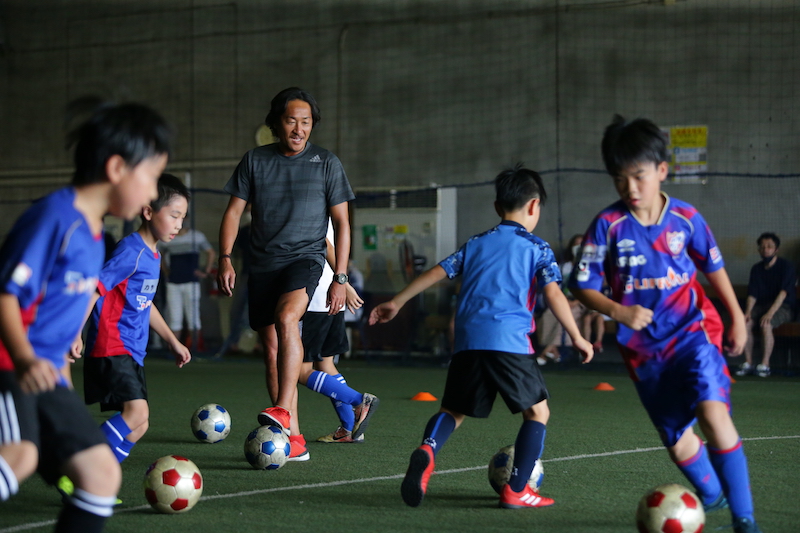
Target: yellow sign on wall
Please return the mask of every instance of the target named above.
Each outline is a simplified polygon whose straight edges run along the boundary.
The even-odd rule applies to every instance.
[[[670,172],[674,179],[682,181],[705,181],[705,177],[697,175],[708,171],[708,153],[707,149],[708,127],[700,125],[694,126],[680,126],[670,127],[664,130],[669,138],[669,150],[671,155]]]

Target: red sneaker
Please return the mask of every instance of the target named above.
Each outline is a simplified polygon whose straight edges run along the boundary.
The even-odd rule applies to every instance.
[[[310,458],[310,454],[307,449],[306,445],[306,441],[303,435],[293,435],[289,437],[291,450],[287,461],[299,461],[297,462],[308,461]]]
[[[404,501],[409,506],[416,507],[420,505],[426,492],[429,479],[434,470],[435,462],[432,448],[428,445],[422,445],[413,452],[410,458],[409,466],[406,474],[401,486],[401,494]]]
[[[553,499],[543,497],[526,484],[523,490],[519,493],[515,492],[511,489],[510,484],[505,484],[500,497],[500,508],[515,509],[552,506],[555,503]]]
[[[279,406],[265,408],[258,416],[258,421],[261,426],[267,425],[279,427],[288,435],[290,435],[290,420],[291,416],[289,411]]]

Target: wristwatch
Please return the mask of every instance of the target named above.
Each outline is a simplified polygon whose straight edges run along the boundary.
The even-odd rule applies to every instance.
[[[334,276],[334,280],[338,283],[343,285],[347,283],[349,280],[348,274],[337,274]]]

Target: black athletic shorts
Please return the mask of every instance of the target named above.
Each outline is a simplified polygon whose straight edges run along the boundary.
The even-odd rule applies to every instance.
[[[520,354],[486,350],[468,350],[457,353],[452,357],[449,368],[442,402],[442,406],[454,412],[477,418],[485,418],[490,414],[496,395],[499,393],[512,413],[518,413],[550,397],[534,355]]]
[[[345,312],[340,312],[334,315],[330,315],[326,312],[306,312],[301,323],[301,332],[304,349],[304,362],[312,362],[321,361],[323,357],[334,356],[347,352],[349,348],[345,327]]]
[[[303,259],[290,264],[280,270],[267,272],[250,272],[248,280],[249,315],[250,327],[256,331],[275,323],[275,312],[281,296],[299,289],[305,289],[310,303],[322,272],[322,265],[310,259]]]
[[[38,394],[25,394],[20,390],[13,372],[3,371],[0,376],[0,417],[4,422],[0,435],[4,442],[7,436],[12,443],[21,440],[30,441],[36,445],[39,451],[39,461],[37,470],[47,483],[54,484],[61,476],[61,466],[76,454],[99,444],[107,444],[104,434],[77,394],[73,390],[60,386],[51,391]]]
[[[100,403],[101,411],[121,411],[124,402],[140,399],[148,400],[144,367],[139,365],[132,356],[126,354],[106,357],[87,357],[84,361],[84,397],[86,404]]]

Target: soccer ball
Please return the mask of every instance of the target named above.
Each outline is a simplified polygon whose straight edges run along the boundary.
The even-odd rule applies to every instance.
[[[231,420],[230,415],[226,409],[217,404],[211,403],[202,406],[195,411],[191,418],[191,425],[192,431],[196,438],[202,442],[213,443],[219,442],[225,439],[229,433],[231,428]]]
[[[289,438],[284,431],[277,427],[273,426],[262,426],[250,432],[245,442],[244,449],[245,457],[254,469],[275,470],[283,466],[286,462],[291,450]]]
[[[203,481],[201,473],[195,464],[186,458],[175,455],[170,455],[161,458],[149,466],[145,474],[144,483],[145,497],[152,507],[159,512],[172,514],[185,512],[191,509],[201,497],[203,489]]]
[[[696,495],[688,489],[678,484],[665,484],[652,489],[640,500],[636,515],[637,528],[640,533],[699,533],[703,531],[705,520],[705,514],[702,503]]]
[[[502,492],[503,486],[508,483],[513,468],[514,456],[514,444],[501,448],[491,459],[488,466],[488,477],[491,487],[499,494]],[[544,476],[543,466],[541,459],[537,459],[530,477],[527,484],[535,491],[538,492],[541,486]]]

